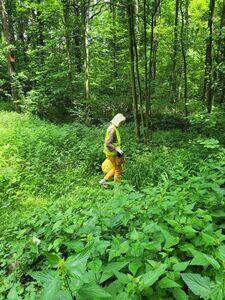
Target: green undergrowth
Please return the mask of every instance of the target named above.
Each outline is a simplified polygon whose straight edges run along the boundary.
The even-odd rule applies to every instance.
[[[135,299],[201,299],[223,300],[225,296],[225,236],[224,232],[225,206],[224,200],[225,190],[225,151],[221,141],[213,136],[209,128],[209,137],[203,132],[190,130],[184,133],[179,130],[154,132],[152,143],[144,146],[134,140],[132,124],[121,129],[126,157],[126,164],[121,184],[103,189],[97,185],[101,177],[100,164],[104,158],[101,151],[105,128],[89,127],[79,124],[59,126],[45,122],[30,116],[0,112],[0,191],[1,195],[0,210],[1,223],[0,250],[0,299],[55,299],[76,299],[81,300],[114,299],[118,300]]]

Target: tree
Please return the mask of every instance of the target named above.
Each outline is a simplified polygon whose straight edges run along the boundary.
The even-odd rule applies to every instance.
[[[188,91],[187,82],[187,54],[186,56],[187,50],[187,42],[188,20],[187,21],[188,15],[188,0],[181,0],[180,5],[181,18],[182,22],[181,29],[181,45],[183,61],[183,65],[184,81],[184,98],[185,110],[185,114],[186,118],[188,116],[187,101],[187,95]],[[183,3],[185,2],[186,14],[184,15],[183,7]],[[186,34],[184,26],[186,23]]]
[[[174,31],[174,35],[173,48],[172,67],[172,94],[173,102],[176,102],[177,100],[177,57],[178,39],[178,18],[179,14],[180,0],[176,0],[175,9],[175,14]]]
[[[73,82],[73,71],[72,54],[71,29],[70,12],[71,4],[71,0],[64,0],[62,1],[63,5],[63,13],[65,30],[66,48],[67,59],[68,69],[68,78],[70,93],[70,97],[71,105],[73,102],[74,93]]]
[[[156,58],[156,54],[153,53],[156,51],[155,41],[154,28],[155,30],[156,20],[155,20],[161,1],[162,0],[154,0],[151,15],[151,29],[150,44],[149,63],[149,72],[148,76],[149,76],[148,82],[149,80],[148,87],[148,97],[146,103],[146,126],[147,128],[151,128],[152,108],[151,110],[152,102],[153,91],[152,88],[152,82],[154,78],[154,73],[153,71]]]
[[[209,9],[208,26],[208,30],[209,34],[207,38],[206,46],[205,65],[205,74],[204,85],[203,96],[207,103],[207,109],[209,113],[212,111],[213,101],[214,96],[213,93],[213,63],[212,59],[213,37],[213,20],[215,4],[215,0],[210,0]]]
[[[135,66],[136,64],[136,73],[138,69],[137,62],[135,63],[135,56],[137,60],[137,56],[136,44],[134,26],[134,10],[133,3],[132,1],[128,1],[127,6],[128,24],[129,44],[130,58],[131,82],[132,90],[133,102],[134,118],[135,122],[136,134],[137,138],[140,139],[140,124],[138,110],[138,99],[137,84],[140,89],[139,81],[138,84],[137,81],[135,74]]]
[[[86,100],[90,99],[89,98],[89,48],[88,43],[89,23],[89,10],[90,0],[82,0],[82,15],[83,35],[83,59],[84,79],[84,95]]]
[[[216,59],[217,69],[216,69],[214,81],[217,86],[217,96],[219,104],[224,102],[225,88],[225,64],[224,66],[225,58],[225,37],[224,33],[225,25],[225,0],[223,0],[220,21],[219,34],[217,46],[217,52]]]
[[[11,28],[11,34],[10,32],[9,17],[6,9],[5,0],[0,0],[1,18],[2,19],[3,31],[4,38],[6,42],[7,48],[7,59],[8,73],[10,80],[12,97],[15,110],[18,112],[20,111],[19,100],[19,96],[16,83],[15,76],[15,56],[13,52],[13,46],[12,42],[14,41],[14,36]]]

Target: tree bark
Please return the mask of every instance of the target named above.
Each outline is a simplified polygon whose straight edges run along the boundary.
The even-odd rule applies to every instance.
[[[67,59],[68,69],[68,78],[70,93],[70,105],[72,105],[73,101],[74,90],[73,85],[73,80],[72,61],[72,54],[71,35],[70,14],[70,0],[65,0],[63,3],[63,10],[64,20],[65,30],[66,48]]]
[[[187,19],[185,20],[184,12],[183,11],[183,0],[181,0],[180,7],[181,17],[182,21],[181,30],[181,45],[183,61],[183,65],[184,81],[184,98],[185,110],[185,114],[186,118],[188,116],[187,101],[188,86],[187,85],[187,65],[186,52],[187,44],[187,34],[184,34],[184,28],[185,22],[187,27]],[[185,8],[188,4],[187,0],[184,0],[186,5],[185,4]]]
[[[12,56],[11,48],[12,44],[12,40],[13,40],[10,34],[9,23],[8,15],[6,9],[5,0],[0,0],[1,18],[2,18],[3,32],[4,38],[6,42],[8,50],[7,53],[7,59],[8,73],[10,81],[12,98],[13,102],[14,108],[17,112],[20,112],[19,97],[15,79],[15,62],[12,62],[11,56]]]
[[[207,39],[206,49],[205,68],[204,88],[203,95],[203,99],[205,99],[207,103],[207,110],[209,114],[212,110],[213,102],[213,77],[212,56],[212,52],[213,32],[213,20],[215,4],[215,0],[210,0],[209,10],[208,27],[209,35]]]
[[[225,98],[225,72],[223,68],[223,67],[225,63],[225,38],[223,32],[225,25],[225,0],[223,0],[221,17],[220,24],[220,29],[218,42],[217,51],[217,60],[216,58],[217,66],[217,72],[215,72],[215,81],[218,81],[218,91],[217,93],[218,97],[218,101],[219,103],[223,103]]]
[[[113,70],[113,74],[114,82],[116,83],[117,78],[118,74],[117,69],[117,36],[116,19],[116,8],[115,3],[116,5],[116,0],[110,0],[110,5],[112,17],[112,52]],[[115,88],[116,90],[116,85]]]
[[[130,60],[131,80],[132,92],[133,102],[134,118],[135,122],[136,134],[137,138],[140,139],[140,124],[138,116],[138,102],[136,86],[135,73],[135,58],[134,49],[133,30],[132,17],[133,11],[132,4],[130,3],[127,4],[128,25],[129,44]]]
[[[75,27],[73,31],[73,40],[75,47],[75,61],[76,69],[78,73],[82,73],[82,67],[83,69],[82,62],[82,28],[81,11],[81,7],[78,0],[74,0],[73,3],[73,7],[75,19]]]
[[[151,129],[152,125],[152,85],[153,73],[154,55],[156,58],[156,54],[154,54],[154,46],[155,42],[154,31],[156,22],[155,19],[161,0],[155,0],[151,15],[151,30],[150,47],[150,51],[149,68],[149,72],[148,77],[149,75],[148,84],[148,97],[146,103],[146,127]]]
[[[83,67],[84,71],[84,95],[86,100],[90,99],[89,98],[89,53],[88,42],[89,22],[89,8],[90,0],[82,0],[82,14],[83,34],[83,49],[84,63]]]
[[[136,81],[135,79],[136,84],[137,94],[137,100],[140,106],[140,112],[142,129],[145,137],[145,128],[143,112],[143,107],[142,94],[140,77],[139,66],[139,61],[138,44],[137,46],[138,41],[137,34],[138,36],[137,19],[137,15],[136,15],[138,10],[137,5],[138,7],[137,1],[135,0],[135,4],[131,3],[131,25],[133,42],[134,54],[135,75]]]
[[[176,0],[175,15],[174,34],[173,48],[173,52],[172,65],[173,63],[172,72],[172,97],[173,97],[172,101],[175,102],[177,101],[178,94],[177,93],[177,57],[178,39],[178,26],[179,8],[179,0]]]

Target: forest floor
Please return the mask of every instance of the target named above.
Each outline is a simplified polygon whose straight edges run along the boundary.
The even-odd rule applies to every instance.
[[[128,124],[121,129],[126,161],[121,184],[104,189],[99,186],[98,182],[102,177],[100,165],[104,159],[102,152],[102,144],[106,126],[97,127],[78,124],[55,125],[29,115],[1,111],[0,116],[0,216],[1,220],[0,229],[0,299],[82,299],[114,299],[118,300],[135,299],[198,299],[198,298],[223,300],[225,296],[225,235],[224,231],[225,205],[225,151],[224,114],[220,112],[210,115],[194,115],[185,128],[172,128],[168,130],[154,130],[151,142],[147,145],[135,142],[133,124]]]

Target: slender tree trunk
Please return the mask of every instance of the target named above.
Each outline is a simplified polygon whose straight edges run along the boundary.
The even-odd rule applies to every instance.
[[[179,8],[179,1],[181,0],[176,0],[175,15],[174,33],[173,50],[173,54],[172,65],[173,63],[172,72],[172,92],[173,102],[176,102],[177,100],[177,57],[178,39],[178,26]]]
[[[1,14],[3,29],[3,34],[8,47],[7,56],[8,74],[10,79],[11,91],[14,107],[17,112],[20,112],[19,100],[19,96],[18,91],[16,86],[15,77],[15,65],[14,67],[15,62],[12,61],[12,54],[10,49],[10,45],[12,45],[12,40],[10,35],[9,24],[8,14],[7,13],[5,4],[5,0],[0,0],[0,4]]]
[[[225,0],[223,0],[221,17],[220,26],[220,30],[218,42],[217,51],[217,56],[216,60],[217,64],[217,72],[215,72],[215,78],[214,80],[218,82],[218,89],[217,94],[219,99],[218,100],[219,103],[222,103],[224,101],[225,97],[225,72],[223,68],[223,67],[225,64],[225,38],[223,32],[225,25]]]
[[[188,116],[187,101],[187,94],[188,90],[187,83],[187,60],[186,56],[187,40],[187,32],[185,35],[184,30],[184,25],[186,24],[187,27],[187,18],[185,21],[185,18],[183,10],[183,2],[185,1],[185,8],[188,4],[187,0],[182,0],[181,0],[180,5],[181,18],[182,22],[181,29],[181,45],[183,61],[184,82],[184,98],[185,110],[185,114],[186,118]]]
[[[113,76],[115,84],[116,84],[117,76],[118,76],[117,67],[117,36],[116,19],[116,8],[115,3],[116,5],[116,0],[111,0],[110,3],[111,3],[110,8],[111,8],[112,20],[112,51],[113,69]],[[116,91],[116,87],[115,85],[115,89]]]
[[[207,109],[209,113],[212,111],[213,101],[213,78],[212,57],[212,52],[213,32],[213,19],[215,4],[215,0],[210,0],[209,11],[208,27],[209,35],[207,39],[206,51],[205,66],[205,71],[204,88],[204,92],[203,90],[204,95],[203,98],[206,99],[207,103]]]
[[[150,50],[149,69],[149,73],[148,94],[148,98],[146,102],[146,127],[151,129],[152,125],[152,84],[153,74],[154,52],[154,43],[155,38],[154,35],[155,23],[155,19],[161,0],[155,0],[153,10],[151,16],[151,31],[150,46]]]
[[[129,44],[130,60],[131,80],[132,91],[133,101],[134,118],[135,122],[136,134],[137,138],[140,139],[140,127],[138,115],[138,103],[136,86],[135,73],[135,65],[134,50],[133,31],[132,17],[133,11],[132,4],[128,3],[127,5],[128,25]]]
[[[70,92],[70,99],[71,105],[73,102],[73,97],[74,93],[73,82],[72,60],[72,54],[71,35],[70,14],[70,0],[65,0],[63,3],[63,10],[65,29],[66,48],[67,59],[68,67],[68,80]]]
[[[83,69],[82,62],[82,27],[81,12],[81,8],[78,0],[74,0],[73,3],[73,7],[75,19],[75,27],[73,31],[73,39],[75,47],[75,61],[76,69],[78,73],[82,73],[82,67]]]
[[[144,65],[145,83],[145,91],[144,96],[145,94],[145,98],[146,114],[145,112],[146,120],[146,126],[148,129],[149,119],[149,114],[146,112],[149,110],[148,95],[148,70],[147,53],[147,5],[146,0],[144,0],[143,6],[144,5],[143,9],[143,13],[144,31]]]
[[[138,10],[137,6],[138,7],[137,1],[136,0],[134,4],[135,5],[131,4],[131,20],[133,44],[134,52],[135,72],[136,82],[137,96],[137,100],[140,105],[140,112],[142,129],[145,137],[145,131],[143,111],[143,107],[142,94],[140,77],[139,68],[139,58],[137,41],[138,41],[137,35],[138,35],[137,21],[137,17],[136,15]]]
[[[88,42],[89,22],[89,0],[82,0],[82,13],[83,33],[83,45],[84,65],[83,64],[84,71],[84,95],[86,100],[90,99],[89,98],[89,51]]]

